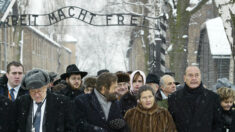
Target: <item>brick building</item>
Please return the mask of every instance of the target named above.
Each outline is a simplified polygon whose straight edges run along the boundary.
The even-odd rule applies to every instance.
[[[14,60],[15,61],[20,61],[24,66],[26,71],[30,70],[34,68],[39,68],[43,69],[47,71],[52,71],[56,72],[60,74],[65,72],[68,65],[72,63],[76,64],[76,61],[72,61],[71,59],[72,53],[71,49],[68,48],[56,42],[43,33],[39,30],[34,27],[20,27],[20,32],[16,32],[17,27],[11,27],[5,28],[1,27],[0,34],[1,40],[5,40],[0,43],[0,47],[1,53],[0,52],[1,67],[0,67],[2,71],[6,71],[6,67],[5,66],[10,62]],[[19,36],[18,40],[15,40],[16,36]]]

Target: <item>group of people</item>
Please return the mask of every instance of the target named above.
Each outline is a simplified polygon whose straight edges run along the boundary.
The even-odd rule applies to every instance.
[[[65,73],[58,78],[56,73],[52,72],[47,72],[41,69],[35,69],[28,71],[24,76],[24,68],[21,63],[13,61],[7,65],[7,73],[0,78],[0,132],[130,132],[225,132],[235,132],[235,113],[233,109],[235,98],[235,93],[233,89],[226,87],[218,88],[217,93],[211,91],[205,88],[202,82],[200,70],[197,66],[188,66],[185,71],[184,80],[184,84],[178,84],[172,75],[164,75],[160,77],[154,74],[150,73],[146,76],[144,72],[139,70],[128,72],[119,71],[114,74],[105,69],[97,72],[97,76],[89,76],[87,72],[79,70],[75,64],[68,65]]]

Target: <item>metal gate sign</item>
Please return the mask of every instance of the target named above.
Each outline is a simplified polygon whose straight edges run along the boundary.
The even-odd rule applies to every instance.
[[[151,17],[133,14],[120,13],[116,14],[96,14],[82,8],[74,6],[68,6],[59,9],[48,14],[29,14],[13,15],[9,15],[4,22],[0,23],[0,25],[4,27],[17,26],[49,26],[59,22],[63,20],[72,18],[83,22],[90,25],[97,26],[135,26],[148,28],[152,29],[156,29],[155,28],[153,23],[152,28],[149,23],[152,22],[154,23],[164,17]]]

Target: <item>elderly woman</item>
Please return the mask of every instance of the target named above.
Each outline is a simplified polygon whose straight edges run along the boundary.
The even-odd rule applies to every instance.
[[[218,95],[220,96],[221,106],[223,108],[222,112],[223,122],[223,128],[222,132],[234,132],[235,130],[231,130],[232,125],[232,121],[234,124],[235,120],[233,115],[235,115],[234,111],[232,111],[232,107],[235,99],[235,91],[233,89],[225,87],[222,87],[217,90]]]
[[[149,86],[145,85],[141,87],[140,88],[137,95],[138,101],[138,105],[135,107],[127,111],[124,117],[124,118],[127,122],[127,123],[130,128],[131,132],[176,132],[176,128],[171,115],[170,114],[166,109],[157,106],[157,105],[155,101],[154,90]]]

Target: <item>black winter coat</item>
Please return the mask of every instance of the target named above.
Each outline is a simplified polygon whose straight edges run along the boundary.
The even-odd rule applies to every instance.
[[[178,132],[221,132],[222,125],[221,110],[220,103],[218,95],[204,88],[202,84],[197,88],[195,89],[191,89],[185,84],[184,88],[177,91],[170,95],[168,99],[169,111],[171,113],[177,128]]]
[[[13,115],[14,115],[12,111],[13,110],[12,103],[8,98],[1,95],[0,96],[0,132],[10,132],[14,131],[10,129],[12,129],[12,125],[14,125],[13,122],[14,124]]]
[[[137,101],[136,97],[129,92],[128,92],[122,96],[120,100],[121,109],[123,110],[121,110],[123,117],[125,114],[128,110],[137,106]]]
[[[84,94],[77,97],[76,96],[75,103],[75,111],[74,115],[76,115],[76,122],[77,132],[122,132],[127,131],[127,126],[125,122],[121,113],[120,105],[119,105],[118,101],[116,101],[112,102],[107,120],[106,121],[105,116],[97,97],[96,96],[94,92],[90,93],[92,94]]]
[[[235,132],[235,111],[233,111],[232,114],[232,121],[231,128],[231,132]]]
[[[234,111],[231,110],[227,111],[222,110],[222,115],[223,123],[223,127],[222,132],[228,132],[225,130],[230,130],[231,132],[231,126],[232,128],[231,124],[232,126],[232,121],[235,120],[235,119],[233,119],[232,115]]]
[[[46,103],[44,119],[43,124],[43,132],[74,132],[75,130],[73,116],[71,110],[71,105],[68,98],[64,96],[54,94],[54,93],[47,92]],[[32,119],[32,114],[30,110],[33,103],[33,101],[30,96],[31,95],[26,95],[22,96],[14,102],[15,104],[14,106],[16,111],[15,112],[16,124],[15,124],[17,132],[30,132],[32,124],[32,120],[28,120],[28,119]]]
[[[155,101],[157,102],[158,101],[162,101],[163,99],[162,95],[161,94],[161,90],[160,89],[156,92],[155,97]]]
[[[8,80],[6,76],[7,75],[2,75],[4,76],[0,77],[0,95],[2,95],[8,98],[8,89],[7,84]],[[28,94],[28,90],[24,90],[21,86],[18,92],[17,98],[23,95]]]
[[[66,96],[71,100],[73,100],[79,95],[84,94],[84,92],[83,91],[79,89],[80,90],[73,90],[66,82],[66,88],[61,90],[59,93]]]

